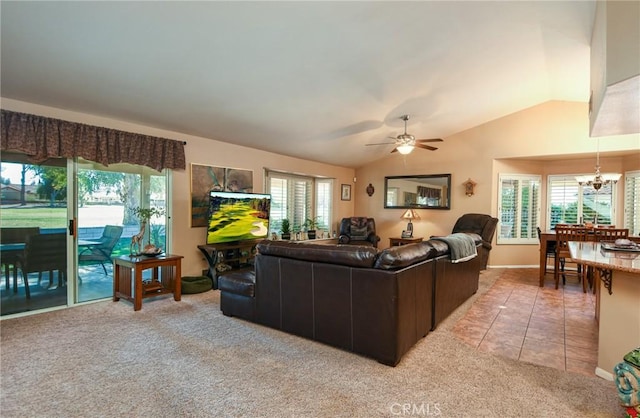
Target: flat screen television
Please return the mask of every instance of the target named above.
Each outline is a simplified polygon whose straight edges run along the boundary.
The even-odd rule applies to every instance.
[[[271,196],[267,194],[211,191],[210,195],[207,225],[207,236],[206,241],[207,245],[214,244],[267,238],[269,231],[269,220]]]

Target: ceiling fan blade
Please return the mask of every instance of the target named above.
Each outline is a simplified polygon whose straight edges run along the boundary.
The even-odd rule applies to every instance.
[[[377,145],[391,145],[396,143],[388,142],[384,142],[386,143],[373,143],[365,144],[366,146]]]
[[[417,148],[420,148],[429,150],[434,151],[438,149],[438,148],[427,145],[415,143],[417,144],[413,145]]]
[[[391,151],[391,153],[398,152],[397,147],[393,147],[395,148]]]
[[[439,138],[433,138],[429,139],[416,139],[416,142],[443,142],[443,139]]]

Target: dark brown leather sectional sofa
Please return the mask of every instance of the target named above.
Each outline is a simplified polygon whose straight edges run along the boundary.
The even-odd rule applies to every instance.
[[[224,315],[237,316],[264,325],[377,359],[380,363],[395,366],[409,349],[432,330],[454,310],[477,291],[481,262],[480,256],[458,264],[450,261],[448,243],[434,240],[380,250],[373,247],[335,244],[327,245],[302,242],[266,241],[258,243],[254,272],[234,272],[219,278],[221,294],[221,309]],[[482,238],[472,233],[477,250],[482,242]]]

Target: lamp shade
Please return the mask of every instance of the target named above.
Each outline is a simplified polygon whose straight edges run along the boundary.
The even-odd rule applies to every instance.
[[[420,217],[416,211],[412,209],[407,209],[403,214],[401,217],[401,219],[406,219],[410,221],[416,219],[420,219]]]

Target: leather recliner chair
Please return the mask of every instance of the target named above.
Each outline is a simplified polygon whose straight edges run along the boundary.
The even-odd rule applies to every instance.
[[[375,221],[373,218],[361,217],[349,217],[341,219],[340,227],[339,244],[365,245],[376,247],[380,238],[376,233]]]
[[[456,222],[451,233],[463,233],[465,232],[478,234],[482,239],[482,249],[479,255],[481,256],[482,262],[482,269],[486,269],[489,253],[492,248],[492,243],[498,221],[498,219],[486,214],[469,213],[461,216]]]

